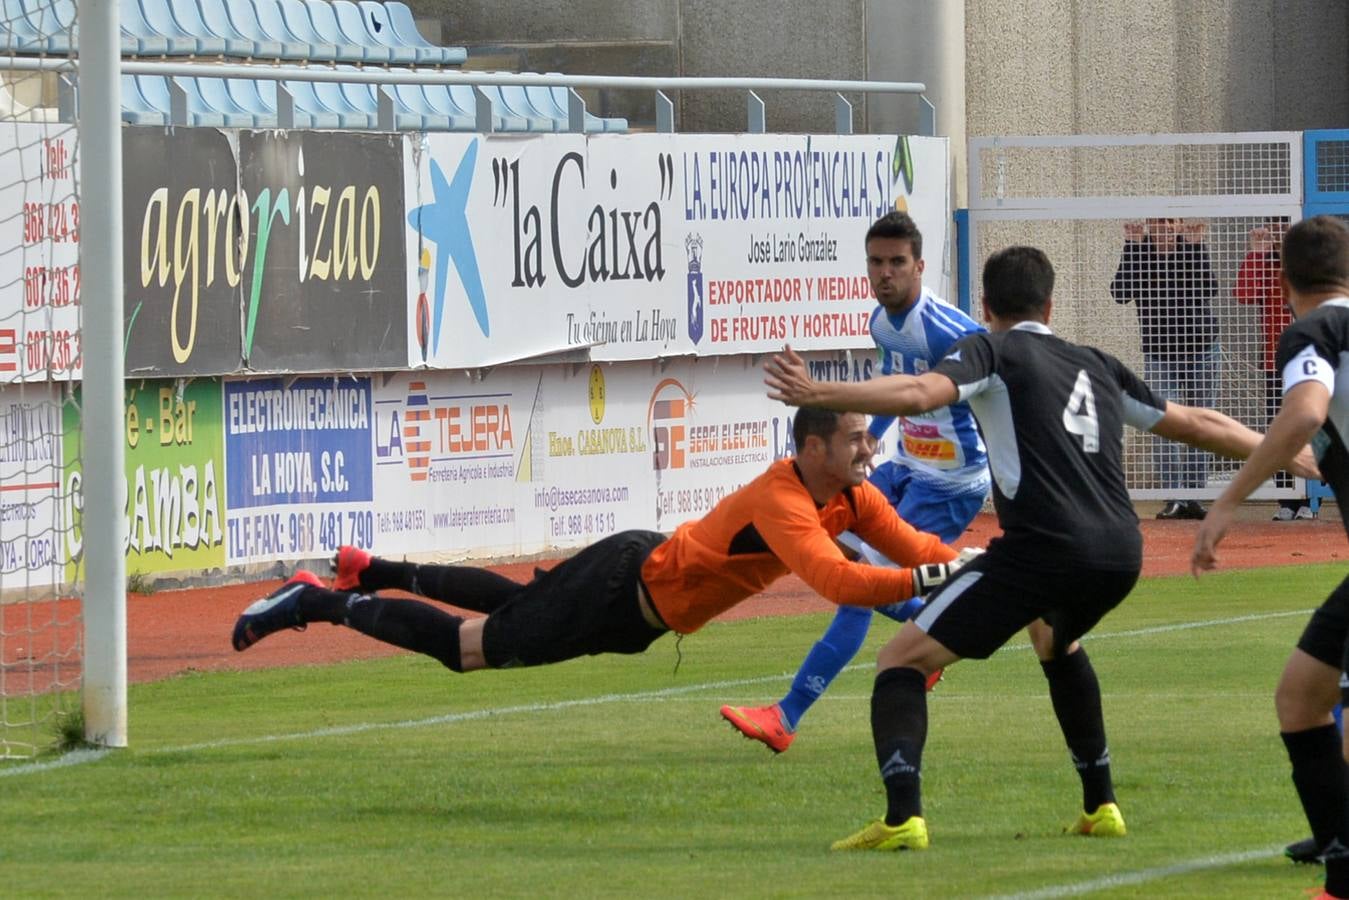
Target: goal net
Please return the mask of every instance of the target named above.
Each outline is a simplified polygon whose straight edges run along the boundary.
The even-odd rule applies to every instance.
[[[30,2],[5,4],[0,32],[7,44],[0,60],[0,758],[26,758],[53,746],[64,721],[78,722],[83,653],[80,556],[73,542],[72,520],[80,502],[78,483],[70,474],[80,470],[79,442],[67,439],[82,421],[77,389],[82,367],[81,326],[79,136],[66,88],[72,73],[56,68],[75,57],[74,3]]]
[[[1044,248],[1057,272],[1051,328],[1067,339],[1100,347],[1119,357],[1159,392],[1181,403],[1217,408],[1262,431],[1277,406],[1273,367],[1274,339],[1287,322],[1278,285],[1277,247],[1284,228],[1301,217],[1301,164],[1299,135],[1287,133],[983,138],[970,142],[970,235],[974,273],[991,252],[1018,243]],[[1126,428],[1125,465],[1131,495],[1138,500],[1183,500],[1215,497],[1240,465]],[[1259,498],[1302,496],[1304,486],[1282,474],[1253,495]]]

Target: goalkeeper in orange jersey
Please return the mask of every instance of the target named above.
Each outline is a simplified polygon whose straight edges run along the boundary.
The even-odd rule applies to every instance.
[[[233,646],[241,652],[271,633],[320,621],[343,625],[390,644],[431,656],[456,672],[548,664],[599,653],[640,653],[668,630],[687,635],[790,572],[833,603],[876,607],[927,593],[958,568],[957,553],[936,536],[919,532],[898,517],[881,491],[865,480],[870,451],[865,416],[802,408],[792,424],[797,456],[773,463],[764,474],[720,501],[704,518],[681,525],[671,537],[639,529],[608,536],[524,584],[478,567],[407,563],[381,559],[350,546],[337,553],[334,589],[326,589],[314,574],[300,571],[278,590],[248,607],[234,625]],[[883,568],[847,560],[834,538],[850,530],[903,568]],[[487,616],[464,619],[423,601],[381,597],[374,591],[386,588],[402,589]]]

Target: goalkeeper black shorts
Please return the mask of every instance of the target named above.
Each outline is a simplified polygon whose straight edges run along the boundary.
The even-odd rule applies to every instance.
[[[494,611],[484,623],[483,650],[487,664],[493,668],[542,665],[599,653],[641,653],[666,630],[654,628],[643,617],[637,597],[641,566],[653,548],[667,539],[658,532],[634,530],[617,533],[588,547],[522,586],[520,592]]]
[[[995,541],[988,551],[965,566],[949,581],[927,597],[924,607],[912,621],[936,641],[962,658],[985,659],[1032,622],[1043,617],[1053,627],[1056,649],[1061,650],[1088,632],[1130,593],[1139,576],[1139,570],[1117,571],[1088,568],[1046,571],[1043,567],[1019,561],[1013,553],[1001,551]]]

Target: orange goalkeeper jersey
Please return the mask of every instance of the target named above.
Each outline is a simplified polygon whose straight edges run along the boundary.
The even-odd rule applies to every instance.
[[[867,482],[843,492],[819,508],[802,481],[793,459],[774,463],[763,475],[724,498],[704,518],[681,525],[670,539],[656,547],[643,564],[641,574],[655,608],[669,628],[682,634],[696,631],[714,617],[760,591],[791,571],[822,596],[837,604],[873,607],[907,599],[915,594],[909,569],[883,568],[847,560],[833,539],[843,531],[852,531],[898,565],[909,566],[950,561],[957,555],[935,535],[918,531],[898,516],[881,491]]]

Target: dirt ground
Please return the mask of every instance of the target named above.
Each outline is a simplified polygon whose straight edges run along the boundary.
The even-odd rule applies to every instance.
[[[229,645],[234,619],[246,605],[276,588],[281,582],[275,580],[236,585],[127,595],[129,679],[134,682],[152,681],[191,671],[236,670],[374,658],[401,652],[347,629],[316,625],[319,634],[281,633],[240,654]],[[1323,506],[1321,518],[1313,521],[1271,522],[1271,507],[1251,503],[1222,546],[1218,564],[1225,569],[1335,561],[1349,553],[1344,527],[1334,505]],[[11,692],[26,668],[35,682],[42,678],[38,665],[24,666],[45,656],[50,645],[24,647],[21,633],[40,633],[44,622],[54,616],[61,620],[54,639],[63,647],[73,646],[79,612],[73,603],[39,604],[36,611],[18,603],[5,606],[4,668]],[[1145,543],[1144,576],[1173,575],[1186,572],[1197,522],[1154,520],[1156,505],[1139,504]],[[827,611],[831,606],[792,575],[776,583],[769,592],[745,602],[722,618],[730,619]],[[981,514],[956,546],[982,546],[1000,532],[991,514]],[[549,567],[548,561],[490,566],[510,578],[527,579],[535,566]]]

